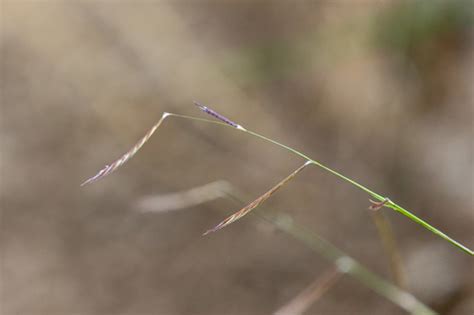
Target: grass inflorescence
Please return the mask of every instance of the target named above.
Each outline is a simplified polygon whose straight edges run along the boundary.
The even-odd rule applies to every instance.
[[[204,233],[205,234],[216,231],[236,221],[258,206],[271,196],[278,189],[285,184],[307,165],[315,165],[323,169],[367,193],[371,197],[378,201],[372,201],[371,210],[379,210],[383,207],[390,208],[419,224],[428,230],[437,235],[471,256],[474,256],[474,251],[462,244],[447,235],[393,201],[375,192],[356,181],[328,167],[297,150],[272,139],[245,128],[197,101],[193,103],[201,110],[219,120],[218,121],[183,115],[165,112],[157,123],[128,151],[118,159],[103,168],[94,176],[86,180],[82,185],[90,184],[112,173],[134,156],[139,150],[149,139],[167,117],[174,117],[191,120],[217,124],[224,126],[233,128],[283,148],[288,151],[304,159],[306,163],[270,190],[248,205],[227,218],[215,227]]]

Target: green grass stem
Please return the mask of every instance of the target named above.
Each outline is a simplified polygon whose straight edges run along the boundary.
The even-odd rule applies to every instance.
[[[264,136],[253,131],[244,128],[240,129],[235,128],[225,123],[217,121],[190,116],[171,113],[167,115],[181,118],[198,121],[222,125],[240,131],[278,146],[312,163],[334,175],[358,188],[380,201],[388,200],[384,206],[392,209],[403,215],[413,221],[419,224],[436,235],[442,238],[459,249],[472,256],[474,256],[474,251],[463,245],[423,220],[409,211],[403,208],[391,200],[371,190],[365,186],[324,165],[318,161],[313,159],[299,151],[270,138]]]

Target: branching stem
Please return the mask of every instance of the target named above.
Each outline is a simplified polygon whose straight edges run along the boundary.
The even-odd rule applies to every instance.
[[[389,199],[371,190],[365,186],[349,178],[313,159],[297,150],[272,139],[245,128],[233,122],[221,115],[205,107],[200,109],[221,120],[217,121],[190,116],[165,112],[157,123],[126,153],[112,163],[107,165],[95,175],[82,183],[82,186],[92,183],[110,174],[120,167],[136,154],[137,152],[148,140],[165,119],[169,117],[176,117],[191,120],[216,124],[231,128],[248,134],[260,139],[278,146],[306,160],[307,163],[304,165],[314,164],[332,174],[360,189],[379,201],[381,205],[392,209],[398,212],[432,232],[468,254],[474,257],[474,251],[461,244],[415,215]],[[199,104],[198,106],[204,106]]]
[[[328,167],[297,150],[272,139],[247,129],[241,128],[235,128],[223,122],[200,118],[191,116],[169,113],[170,116],[216,124],[231,128],[248,134],[261,139],[265,141],[276,145],[314,164],[360,189],[379,201],[384,203],[383,205],[396,211],[422,226],[436,235],[447,241],[459,249],[472,256],[474,256],[474,251],[461,244],[447,235],[412,213],[391,200],[371,190],[365,186]]]

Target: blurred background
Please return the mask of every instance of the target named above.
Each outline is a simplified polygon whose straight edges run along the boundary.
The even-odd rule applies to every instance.
[[[202,238],[201,234],[240,207],[226,197],[172,211],[137,212],[137,205],[144,196],[176,193],[218,180],[227,180],[253,200],[302,164],[301,159],[279,148],[229,128],[178,119],[168,119],[137,155],[119,171],[92,185],[79,188],[80,183],[128,150],[166,111],[207,118],[191,102],[200,101],[242,125],[295,148],[401,204],[468,247],[474,247],[473,155],[474,73],[473,1],[281,1],[270,4],[264,1],[2,1],[1,6],[1,305],[1,314],[171,315],[186,314],[271,314],[280,309],[332,265],[305,245],[251,215],[218,232]],[[368,209],[368,195],[317,167],[309,167],[265,203],[269,211],[283,211],[378,274],[392,281],[388,259]],[[397,239],[408,291],[441,314],[472,314],[474,307],[473,259],[403,216],[385,208]],[[343,276],[304,314],[406,314],[401,308],[347,276]]]

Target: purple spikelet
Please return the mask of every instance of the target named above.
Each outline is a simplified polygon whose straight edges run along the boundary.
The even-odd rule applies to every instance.
[[[207,114],[208,114],[235,128],[245,130],[242,126],[232,121],[224,116],[209,108],[196,101],[192,102],[201,110]]]

